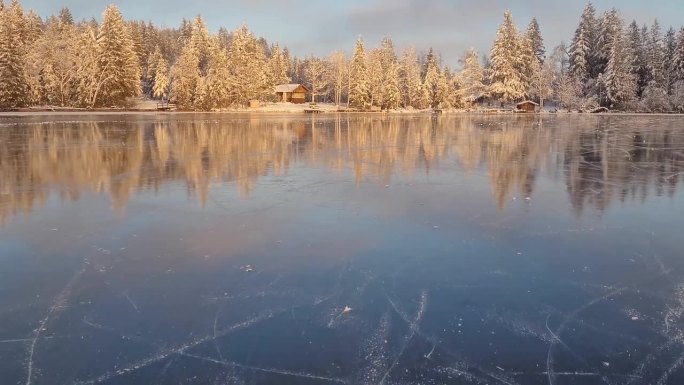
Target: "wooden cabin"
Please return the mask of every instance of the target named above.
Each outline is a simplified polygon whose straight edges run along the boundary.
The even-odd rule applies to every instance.
[[[540,105],[532,101],[527,100],[517,104],[516,107],[516,111],[519,112],[534,113]]]
[[[275,87],[275,92],[278,98],[278,102],[289,102],[297,104],[301,104],[307,102],[307,95],[310,91],[307,87],[301,84],[283,84]]]

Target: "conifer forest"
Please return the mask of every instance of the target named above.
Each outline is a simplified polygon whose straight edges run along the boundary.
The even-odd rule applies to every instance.
[[[331,55],[324,57],[293,55],[287,47],[254,35],[247,25],[220,28],[211,33],[200,16],[182,20],[177,28],[161,27],[145,20],[127,20],[115,5],[110,5],[99,18],[77,21],[65,7],[56,15],[41,17],[31,10],[26,11],[18,0],[0,1],[0,109],[11,109],[36,106],[92,108],[126,107],[135,98],[171,101],[184,110],[209,111],[242,106],[251,100],[275,101],[274,85],[299,82],[309,87],[316,101],[341,104],[357,109],[461,109],[483,104],[497,106],[529,99],[554,108],[567,110],[603,107],[620,111],[643,112],[682,112],[684,108],[684,27],[661,26],[656,19],[646,25],[624,19],[616,8],[601,12],[589,3],[580,17],[576,31],[566,42],[544,42],[543,27],[535,18],[525,27],[518,26],[511,12],[506,12],[488,52],[465,51],[458,63],[445,63],[437,51],[418,52],[415,48],[396,49],[391,37],[385,37],[377,47],[368,47],[360,36],[355,47],[331,47]]]

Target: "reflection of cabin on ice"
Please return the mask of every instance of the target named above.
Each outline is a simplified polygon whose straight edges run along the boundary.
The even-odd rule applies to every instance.
[[[310,91],[307,87],[301,84],[283,84],[275,87],[275,92],[278,98],[278,102],[289,102],[299,104],[305,103],[307,99],[307,95]]]
[[[528,100],[529,101],[524,101],[516,105],[516,111],[519,112],[533,113],[537,111],[539,104],[536,103]]]

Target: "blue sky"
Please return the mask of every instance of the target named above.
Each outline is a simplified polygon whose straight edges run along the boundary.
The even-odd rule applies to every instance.
[[[471,45],[483,53],[489,50],[505,10],[510,8],[519,27],[524,29],[534,15],[538,18],[548,51],[562,40],[568,41],[572,36],[585,5],[585,1],[513,0],[506,1],[498,0],[322,0],[314,1],[252,0],[21,0],[24,7],[33,9],[43,16],[58,12],[61,7],[68,6],[77,19],[95,17],[99,19],[106,5],[115,1],[126,18],[150,20],[159,25],[178,26],[183,16],[189,19],[201,13],[210,29],[215,30],[222,26],[232,29],[246,23],[257,35],[289,47],[295,55],[304,56],[309,54],[326,55],[337,49],[352,51],[357,36],[362,36],[369,47],[377,45],[383,36],[390,35],[399,49],[414,44],[421,52],[433,47],[441,53],[445,62],[456,68],[458,59]],[[677,29],[684,24],[684,7],[680,0],[594,0],[594,4],[600,13],[616,6],[628,21],[635,19],[641,24],[651,24],[656,17],[666,29],[671,25]]]

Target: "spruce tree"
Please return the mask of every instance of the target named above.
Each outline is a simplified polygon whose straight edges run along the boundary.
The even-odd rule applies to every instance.
[[[427,93],[429,105],[432,108],[439,108],[441,103],[443,102],[443,94],[444,90],[440,87],[441,73],[437,59],[432,49],[431,48],[427,56],[425,67],[425,77],[423,83]]]
[[[637,84],[637,94],[640,96],[647,84],[646,52],[640,29],[635,20],[628,26],[628,35],[629,43],[633,56],[633,60],[631,72],[635,77]]]
[[[536,18],[533,18],[527,29],[526,33],[526,37],[528,40],[534,55],[540,63],[544,61],[546,50],[544,46],[544,42],[538,22]]]
[[[156,65],[155,63],[154,78],[154,85],[152,91],[152,95],[154,98],[161,99],[165,98],[167,95],[169,83],[168,71],[168,65],[166,61],[163,56],[158,56]]]
[[[574,77],[584,82],[593,77],[594,70],[593,67],[595,64],[595,52],[597,33],[597,28],[596,11],[592,4],[588,3],[584,10],[578,27],[576,31],[569,50],[570,72]]]
[[[288,65],[278,44],[275,44],[272,49],[271,57],[268,63],[269,79],[269,83],[273,85],[284,84],[289,83],[290,79],[287,74]]]
[[[665,35],[664,44],[664,57],[663,61],[664,75],[664,87],[668,94],[672,93],[674,85],[677,79],[676,70],[676,51],[677,47],[676,34],[674,28],[670,27]]]
[[[512,102],[523,98],[526,91],[525,83],[521,69],[523,65],[521,54],[522,47],[518,35],[517,29],[515,25],[510,11],[506,11],[504,17],[504,21],[497,33],[497,38],[491,53],[491,75],[492,81],[491,92],[503,102]]]
[[[97,40],[98,46],[98,67],[103,74],[104,80],[96,104],[103,106],[111,106],[122,105],[128,97],[138,96],[140,89],[140,71],[139,60],[134,50],[133,42],[119,10],[115,5],[110,5],[103,14],[103,22],[100,28]]]
[[[471,48],[466,54],[461,63],[463,67],[458,77],[461,88],[460,92],[464,101],[471,104],[473,103],[486,94],[486,86],[484,85],[485,77],[485,71],[480,62],[479,55],[475,49]]]
[[[273,84],[268,84],[268,75],[266,55],[261,44],[260,44],[246,25],[244,25],[233,32],[233,40],[228,55],[228,66],[232,80],[232,86],[230,92],[230,98],[232,103],[237,104],[243,104],[253,99],[260,99],[271,95]]]
[[[232,79],[228,70],[228,60],[227,53],[222,49],[218,38],[214,37],[208,41],[208,53],[207,74],[201,78],[198,88],[200,89],[196,108],[203,110],[212,110],[226,107],[230,104],[229,95],[229,91],[232,86]]]
[[[674,68],[676,80],[678,82],[684,82],[684,27],[681,27],[677,35],[674,62],[675,60]]]
[[[171,89],[172,100],[182,109],[194,109],[197,97],[197,90],[200,83],[199,62],[199,56],[194,45],[188,42],[183,48],[179,57],[173,68],[172,74]]]
[[[636,81],[632,71],[632,66],[633,60],[628,43],[625,37],[621,20],[617,18],[612,26],[612,42],[606,42],[610,49],[608,60],[605,71],[600,78],[600,83],[603,91],[601,96],[606,106],[617,107],[623,106],[634,98],[636,94]]]
[[[23,107],[29,104],[30,100],[30,92],[27,78],[25,58],[25,48],[21,35],[25,29],[23,13],[20,6],[16,0],[11,3],[10,9],[0,11],[0,109]]]
[[[381,107],[384,109],[395,109],[400,105],[401,97],[399,82],[399,67],[393,42],[390,37],[384,37],[381,43],[380,50],[380,58],[382,70],[382,75],[381,98],[382,102]]]
[[[649,73],[650,79],[654,86],[661,88],[664,86],[664,71],[663,66],[664,52],[663,47],[662,34],[659,22],[655,20],[650,30],[650,38],[648,42],[648,47],[647,68]]]
[[[359,38],[356,44],[356,49],[350,64],[349,87],[349,103],[350,107],[358,109],[365,109],[368,105],[370,101],[369,88],[369,79],[367,61],[363,39]]]
[[[373,48],[367,56],[368,89],[369,97],[369,102],[371,106],[381,106],[383,102],[382,99],[382,93],[384,77],[382,65],[382,54],[380,48]]]
[[[73,46],[74,57],[79,57],[75,62],[75,72],[74,76],[76,83],[76,105],[83,107],[91,107],[95,105],[98,99],[102,86],[107,79],[107,72],[99,67],[98,43],[95,29],[87,25],[79,35]]]
[[[402,96],[402,105],[405,107],[417,107],[418,94],[421,87],[420,66],[417,55],[413,47],[409,47],[404,50],[400,64],[400,89]]]

